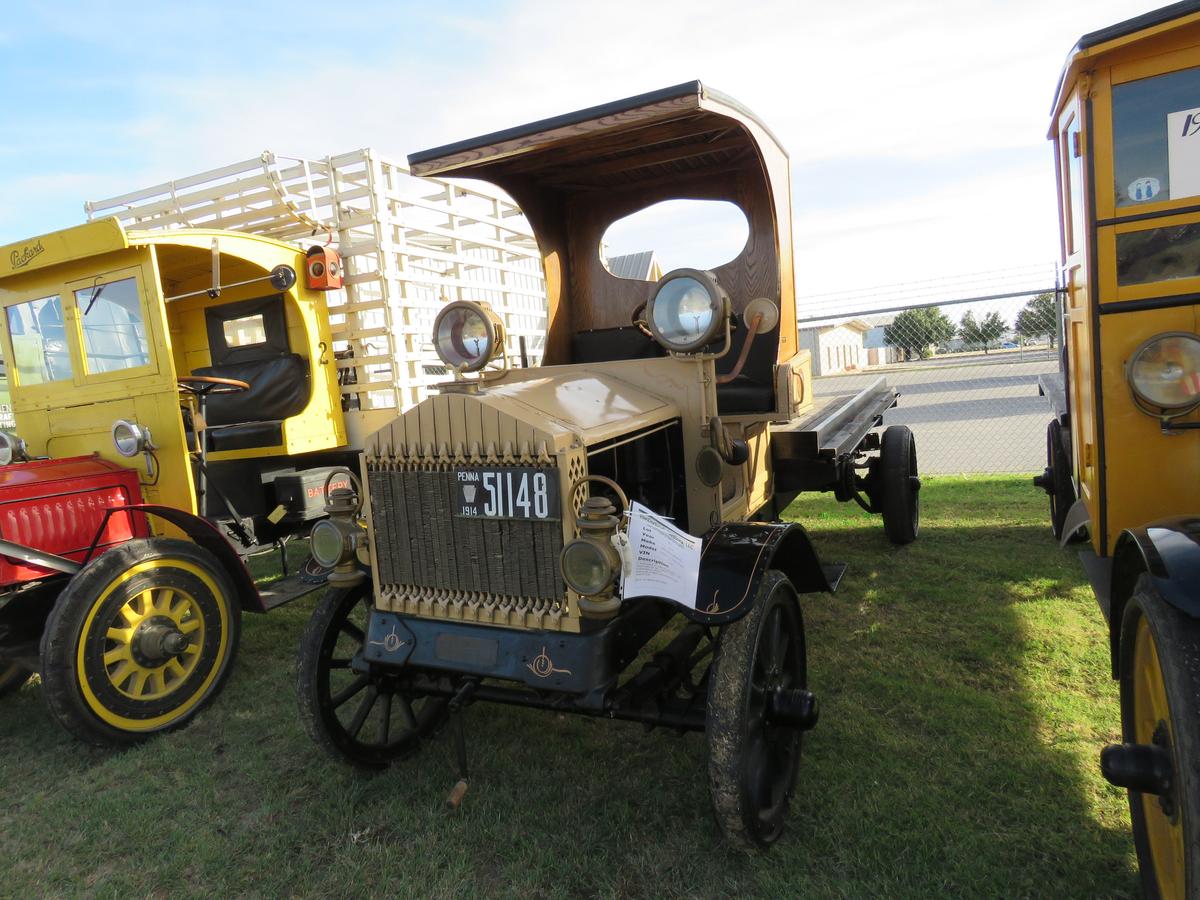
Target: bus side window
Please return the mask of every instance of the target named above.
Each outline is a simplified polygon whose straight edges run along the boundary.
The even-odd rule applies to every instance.
[[[1200,117],[1200,66],[1118,84],[1112,89],[1112,115],[1115,194],[1117,208],[1153,201],[1175,200],[1200,194],[1200,179],[1197,175],[1200,159],[1194,147],[1200,145],[1200,132],[1193,125]]]

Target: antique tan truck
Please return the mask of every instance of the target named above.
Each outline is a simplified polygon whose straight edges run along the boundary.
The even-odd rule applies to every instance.
[[[712,802],[721,828],[733,843],[763,848],[781,833],[795,782],[802,734],[817,721],[817,702],[808,688],[800,594],[834,590],[845,566],[823,563],[803,526],[778,521],[778,514],[800,490],[828,490],[883,514],[887,536],[900,545],[917,537],[919,484],[912,435],[903,427],[874,431],[897,396],[880,380],[857,396],[814,400],[808,354],[797,347],[788,158],[768,129],[734,100],[693,82],[409,156],[413,173],[482,179],[507,190],[530,220],[541,248],[549,297],[549,323],[543,364],[525,368],[506,355],[502,321],[483,303],[454,302],[439,312],[431,338],[449,374],[440,390],[366,439],[359,486],[331,493],[328,518],[313,529],[312,552],[333,569],[330,592],[314,613],[302,642],[298,671],[301,710],[313,739],[336,756],[371,768],[405,755],[449,715],[456,732],[460,773],[452,802],[467,788],[460,708],[484,700],[707,732]],[[750,237],[735,259],[710,271],[677,268],[653,282],[617,278],[600,258],[600,239],[609,224],[631,212],[674,198],[729,200],[745,213]],[[663,631],[662,649],[647,658],[642,649]]]

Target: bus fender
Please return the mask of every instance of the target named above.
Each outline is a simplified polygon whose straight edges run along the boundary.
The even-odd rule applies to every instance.
[[[1200,619],[1200,516],[1181,516],[1161,520],[1122,532],[1115,544],[1110,593],[1110,646],[1115,678],[1120,638],[1120,629],[1126,603],[1133,594],[1139,574],[1147,574],[1159,596],[1167,603],[1189,617]]]
[[[833,592],[846,568],[842,564],[823,565],[805,529],[798,524],[741,522],[717,525],[704,535],[698,580],[695,609],[684,608],[683,613],[690,621],[718,625],[738,620],[749,612],[764,574],[770,569],[778,569],[788,577],[798,593]]]

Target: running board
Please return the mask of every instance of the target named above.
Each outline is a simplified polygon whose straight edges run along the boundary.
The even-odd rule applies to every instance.
[[[829,563],[827,564],[822,564],[822,569],[831,593],[837,590],[844,575],[847,570],[847,565],[843,563]]]
[[[259,593],[265,612],[326,587],[326,582],[314,583],[303,580],[299,574],[294,574],[269,583],[260,589]]]

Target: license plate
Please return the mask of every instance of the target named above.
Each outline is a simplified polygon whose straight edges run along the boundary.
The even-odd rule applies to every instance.
[[[531,467],[464,468],[455,472],[457,496],[456,517],[551,520],[560,518],[560,499],[556,474],[554,470]]]

